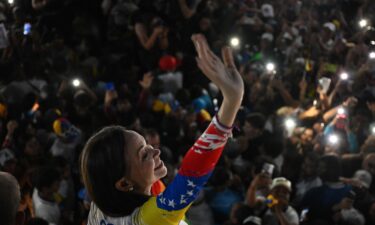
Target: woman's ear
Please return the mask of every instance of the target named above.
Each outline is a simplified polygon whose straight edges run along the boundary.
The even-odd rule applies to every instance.
[[[125,177],[122,177],[122,178],[118,180],[115,184],[116,189],[120,191],[126,192],[133,191],[133,186],[130,182],[126,181]]]

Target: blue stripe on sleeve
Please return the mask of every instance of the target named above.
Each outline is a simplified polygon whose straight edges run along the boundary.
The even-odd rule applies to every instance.
[[[168,185],[167,189],[162,193],[157,196],[157,204],[158,208],[170,211],[183,209],[195,200],[199,192],[210,176],[212,171],[205,176],[197,177],[193,177],[183,176],[178,174],[170,185]]]

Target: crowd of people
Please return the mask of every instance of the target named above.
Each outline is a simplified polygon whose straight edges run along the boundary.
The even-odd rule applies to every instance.
[[[120,125],[141,134],[152,148],[160,150],[160,157],[168,171],[155,194],[173,182],[183,161],[183,156],[205,131],[218,112],[224,98],[221,87],[205,76],[191,36],[197,33],[204,34],[213,53],[218,56],[223,46],[231,45],[235,63],[244,82],[244,96],[222,156],[206,185],[186,213],[185,221],[191,225],[232,225],[315,224],[364,225],[375,224],[375,55],[375,0],[186,0],[0,0],[0,197],[0,201],[20,201],[16,216],[0,207],[0,219],[9,218],[9,225],[15,221],[30,225],[54,224],[59,225],[87,224],[93,190],[87,190],[87,177],[81,173],[83,159],[80,157],[90,137],[103,128],[112,125]],[[9,187],[2,183],[11,182],[13,188],[19,186],[22,195],[12,198]]]

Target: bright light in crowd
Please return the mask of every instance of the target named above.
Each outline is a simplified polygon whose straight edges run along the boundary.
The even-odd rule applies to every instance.
[[[375,40],[371,41],[371,45],[375,45],[375,41],[373,41]]]
[[[372,123],[370,126],[370,131],[372,135],[375,135],[375,123]]]
[[[267,71],[274,71],[275,67],[276,66],[272,63],[267,63],[266,66]]]
[[[295,119],[289,118],[285,120],[285,125],[287,129],[292,129],[296,126],[296,122],[293,120]]]
[[[80,80],[78,79],[74,79],[72,82],[73,86],[78,87],[80,84]]]
[[[370,60],[371,59],[375,59],[375,52],[370,52],[369,55]]]
[[[368,21],[365,19],[361,19],[359,22],[359,26],[362,28],[366,27],[368,25]]]
[[[345,114],[345,109],[342,107],[338,108],[338,109],[337,113],[340,114]]]
[[[340,74],[340,78],[343,80],[347,80],[349,76],[348,73],[344,72]]]
[[[10,4],[13,4],[14,0],[8,0],[9,5]]]
[[[235,37],[233,37],[232,39],[231,37],[230,43],[232,47],[238,47],[240,43],[240,42],[239,38]]]
[[[338,136],[336,134],[332,134],[328,137],[328,141],[332,144],[337,144],[339,140]]]
[[[317,100],[314,100],[313,103],[314,106],[318,105],[317,104]]]

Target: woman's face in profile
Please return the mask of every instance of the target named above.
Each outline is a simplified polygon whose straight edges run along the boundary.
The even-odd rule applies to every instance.
[[[151,188],[152,184],[167,175],[167,170],[163,162],[160,158],[160,149],[154,149],[151,145],[147,145],[144,137],[133,131],[126,131],[125,136],[127,142],[127,146],[125,150],[126,164],[128,165],[127,170],[126,179],[131,182],[134,186],[135,190],[143,191],[147,189],[147,188]]]

